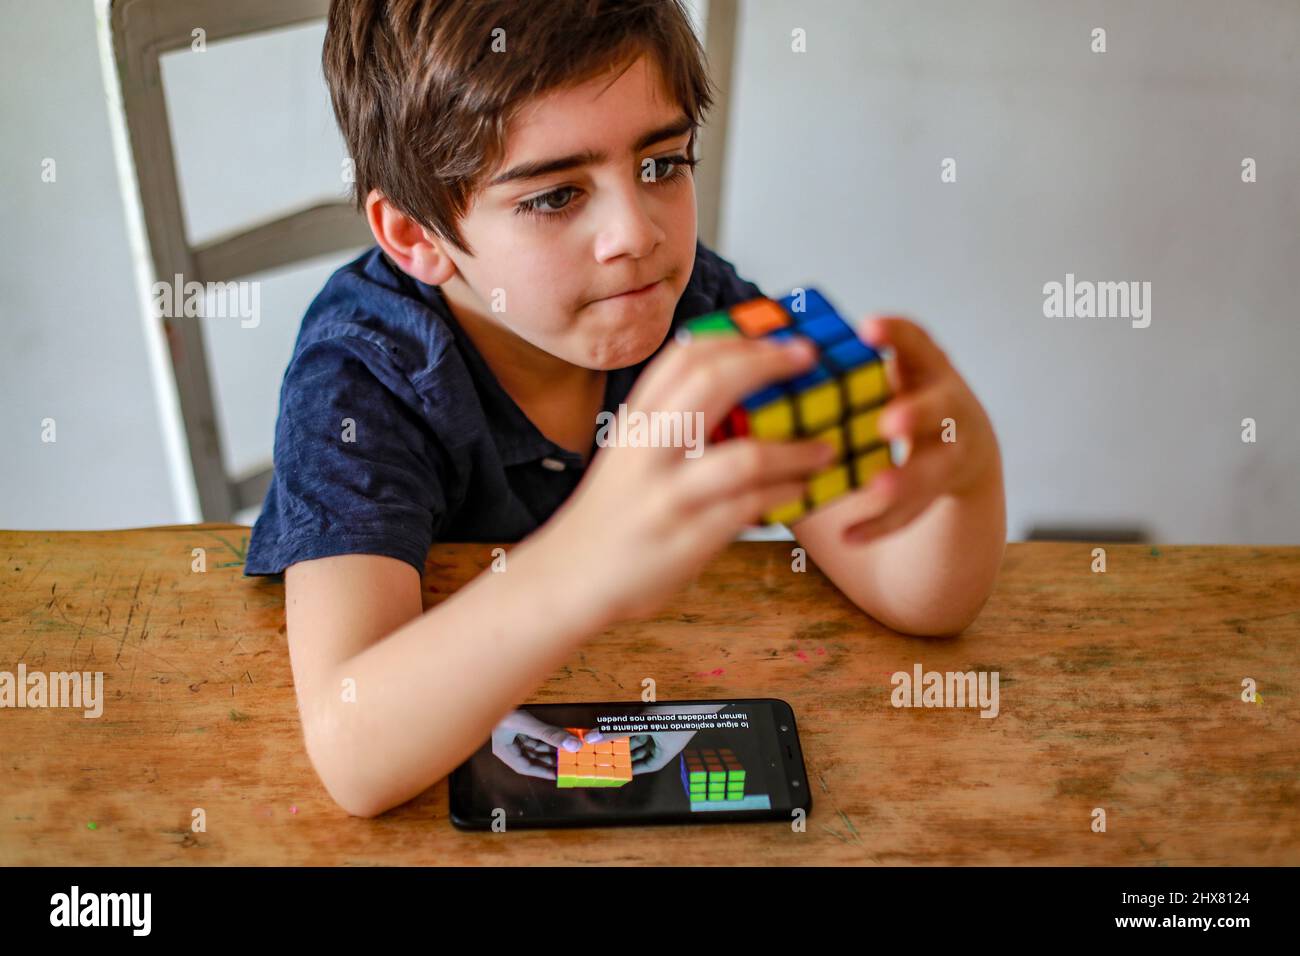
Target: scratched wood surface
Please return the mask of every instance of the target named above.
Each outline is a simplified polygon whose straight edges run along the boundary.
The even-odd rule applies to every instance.
[[[611,630],[590,643],[534,695],[537,701],[638,699],[641,678],[654,677],[660,698],[782,696],[795,707],[816,800],[805,833],[779,823],[482,834],[457,832],[449,823],[446,782],[375,820],[352,819],[330,802],[304,753],[286,648],[282,584],[241,577],[247,527],[207,525],[95,533],[0,532],[0,670],[103,670],[105,706],[98,720],[70,710],[0,710],[0,864],[477,864],[481,863],[1016,864],[1300,864],[1300,735],[1294,703],[1300,667],[1300,548],[1109,546],[1107,574],[1090,573],[1091,546],[1066,543],[1011,543],[996,590],[980,619],[959,639],[915,639],[893,633],[861,614],[815,569],[792,573],[788,543],[743,543],[729,548],[657,618]],[[928,670],[998,670],[1001,714],[985,720],[973,709],[893,709],[889,675],[919,662]],[[430,551],[424,601],[430,607],[489,565],[491,545],[444,545]],[[1242,678],[1258,681],[1259,702],[1241,700]],[[207,572],[190,571],[195,547],[207,548]],[[1107,811],[1107,832],[1090,829],[1095,807]],[[206,812],[206,833],[190,831],[195,807]]]

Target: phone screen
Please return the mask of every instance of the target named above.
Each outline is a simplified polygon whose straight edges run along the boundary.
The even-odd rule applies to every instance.
[[[450,784],[452,822],[464,828],[533,827],[784,819],[789,821],[795,808],[811,812],[811,800],[793,715],[788,703],[772,699],[526,705],[499,722],[490,739],[452,774]]]

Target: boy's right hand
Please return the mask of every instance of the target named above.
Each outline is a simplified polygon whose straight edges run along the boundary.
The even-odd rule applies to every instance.
[[[701,337],[687,343],[671,341],[645,369],[627,399],[627,412],[681,412],[694,428],[696,411],[703,413],[703,430],[695,439],[704,447],[697,458],[687,458],[683,447],[605,447],[596,454],[581,484],[539,533],[566,579],[577,584],[576,599],[595,603],[596,620],[603,625],[653,614],[746,526],[757,523],[764,513],[803,495],[807,478],[833,461],[834,449],[811,439],[778,443],[742,437],[708,445],[704,439],[742,398],[768,384],[803,373],[815,365],[816,349],[802,339],[790,344],[726,337]]]

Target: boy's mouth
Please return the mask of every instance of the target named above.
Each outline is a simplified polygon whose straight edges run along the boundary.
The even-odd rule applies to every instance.
[[[646,297],[656,291],[664,280],[659,279],[646,285],[638,287],[613,295],[599,299],[595,301],[610,301],[614,302],[631,301]]]

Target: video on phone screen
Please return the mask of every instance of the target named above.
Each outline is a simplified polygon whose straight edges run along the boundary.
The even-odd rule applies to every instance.
[[[470,759],[476,809],[483,814],[504,808],[508,817],[548,818],[596,815],[626,816],[773,810],[789,806],[789,794],[770,707],[762,702],[739,703],[709,702],[694,704],[536,705],[512,711],[495,729],[490,742]]]

